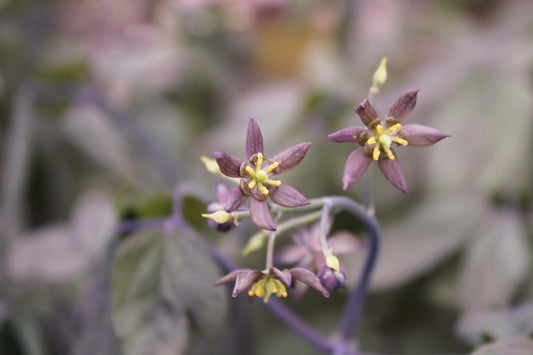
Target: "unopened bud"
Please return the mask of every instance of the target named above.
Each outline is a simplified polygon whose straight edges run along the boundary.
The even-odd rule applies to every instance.
[[[263,247],[267,238],[266,234],[262,232],[259,232],[250,237],[244,249],[243,250],[242,255],[245,256],[252,252],[257,250]]]
[[[208,224],[213,228],[220,232],[227,232],[236,225],[233,215],[224,210],[220,210],[210,213],[202,214],[202,217],[209,219]]]
[[[384,85],[387,79],[387,68],[386,70],[387,59],[385,56],[381,61],[378,67],[375,71],[373,75],[373,82],[372,86],[376,88],[380,88],[383,84]]]
[[[201,159],[201,160],[204,164],[206,168],[209,172],[213,174],[219,175],[221,174],[220,169],[218,165],[216,160],[211,158],[205,157],[207,156],[203,156],[199,158]]]
[[[326,260],[326,265],[331,268],[338,272],[339,271],[340,265],[338,258],[335,256],[333,254],[332,248],[329,248],[324,254],[325,262]]]
[[[321,284],[331,293],[332,293],[341,287],[344,287],[346,283],[346,273],[345,271],[341,266],[338,271],[325,265],[318,273],[317,275],[320,280]]]

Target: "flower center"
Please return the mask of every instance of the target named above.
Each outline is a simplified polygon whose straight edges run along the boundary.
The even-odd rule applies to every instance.
[[[262,167],[264,158],[262,153],[257,153],[256,157],[252,160],[252,164],[254,164],[254,168],[248,165],[245,168],[251,180],[248,184],[248,188],[252,189],[257,186],[260,192],[265,195],[269,195],[269,190],[265,185],[281,186],[281,180],[274,180],[269,178],[269,174],[274,169],[279,166],[279,162],[275,162],[269,165],[264,169]]]
[[[274,278],[270,277],[270,275],[265,275],[262,279],[256,282],[248,292],[249,296],[257,296],[264,299],[265,304],[273,293],[278,297],[287,297],[287,293],[285,285],[279,280]]]
[[[401,128],[401,124],[398,123],[384,130],[381,124],[377,125],[374,131],[374,135],[367,140],[366,144],[375,144],[373,151],[373,159],[378,160],[382,151],[384,151],[389,159],[394,160],[395,157],[390,148],[391,144],[395,143],[403,145],[408,145],[408,141],[399,137],[396,134],[390,135],[395,132]]]

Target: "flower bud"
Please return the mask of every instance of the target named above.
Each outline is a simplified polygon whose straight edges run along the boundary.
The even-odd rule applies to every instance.
[[[325,262],[326,260],[326,265],[330,268],[338,272],[340,271],[340,266],[338,258],[334,255],[333,256],[333,252],[332,248],[329,248],[324,254]]]
[[[235,224],[232,214],[227,212],[221,207],[219,203],[214,202],[208,205],[208,212],[212,212],[210,213],[202,214],[202,217],[209,219],[208,224],[213,228],[220,232],[226,232],[233,228]]]
[[[381,62],[376,70],[373,75],[373,82],[372,86],[376,88],[380,88],[383,84],[384,85],[387,79],[387,71],[386,66],[387,62],[387,58],[382,58]]]
[[[334,270],[334,269],[324,265],[317,275],[320,280],[321,284],[331,293],[332,293],[341,287],[344,287],[346,283],[346,274],[345,270],[340,266],[339,271]]]

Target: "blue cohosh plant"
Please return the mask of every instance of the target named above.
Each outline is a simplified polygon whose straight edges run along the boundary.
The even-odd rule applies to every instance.
[[[326,297],[346,283],[346,271],[342,268],[336,255],[367,249],[367,256],[360,278],[347,302],[340,327],[341,339],[336,341],[325,339],[301,321],[294,322],[295,315],[277,303],[272,307],[274,312],[314,345],[328,351],[345,354],[356,354],[357,350],[347,345],[354,336],[361,308],[379,250],[380,236],[378,224],[373,213],[373,206],[363,206],[346,197],[326,197],[309,200],[294,188],[284,184],[274,176],[290,170],[300,163],[312,144],[303,143],[287,149],[270,159],[264,157],[263,137],[258,124],[254,119],[249,119],[245,149],[245,161],[217,151],[213,152],[219,169],[209,169],[231,178],[238,178],[238,184],[224,200],[219,197],[218,209],[204,215],[220,230],[229,223],[233,225],[241,218],[250,217],[255,224],[263,230],[250,238],[244,254],[260,249],[267,240],[266,265],[265,270],[235,269],[214,284],[219,285],[234,281],[233,298],[246,290],[251,298],[260,297],[267,303],[272,295],[279,297],[287,297],[288,289],[297,287],[296,279],[315,289]],[[419,89],[408,90],[395,101],[384,116],[378,115],[371,102],[376,96],[387,77],[385,58],[374,74],[373,81],[368,98],[354,109],[365,126],[344,128],[329,135],[328,139],[333,142],[349,142],[359,145],[347,159],[342,181],[344,190],[359,181],[371,164],[376,161],[385,178],[397,188],[404,192],[409,190],[395,151],[395,147],[408,145],[423,147],[432,145],[449,136],[433,128],[415,124],[402,125],[403,120],[415,109]],[[369,238],[365,248],[355,237],[351,237],[338,247],[335,242],[336,236],[328,237],[334,215],[342,210],[350,212],[364,225]],[[275,239],[280,234],[298,227],[293,235],[294,245],[285,246],[274,256],[273,252]],[[281,270],[272,265],[274,261],[280,264],[298,264],[295,268]],[[290,218],[281,223],[276,222],[288,213],[303,213],[303,216]],[[308,229],[300,227],[319,219],[320,222]],[[207,166],[212,163],[207,158],[203,158]],[[242,207],[250,199],[248,210]],[[296,299],[303,294],[300,287]],[[367,190],[371,185],[365,184]]]
[[[379,225],[374,215],[370,197],[363,205],[345,196],[328,196],[309,200],[293,187],[282,183],[277,176],[294,168],[303,160],[312,143],[302,143],[287,149],[269,159],[264,156],[263,136],[256,120],[249,119],[245,147],[245,161],[219,151],[214,152],[215,159],[201,157],[208,170],[236,184],[232,189],[220,181],[215,184],[216,201],[210,203],[204,216],[212,227],[221,233],[238,227],[239,220],[249,217],[261,230],[249,238],[242,254],[246,255],[266,246],[265,269],[241,269],[214,247],[210,250],[213,256],[229,273],[217,281],[216,286],[234,281],[233,298],[244,292],[252,299],[262,297],[266,306],[307,341],[322,351],[338,354],[358,354],[355,343],[360,314],[379,251],[381,238]],[[403,192],[407,192],[407,185],[397,158],[396,147],[406,145],[429,146],[449,136],[437,130],[423,125],[402,125],[403,120],[415,109],[418,90],[408,90],[395,101],[384,116],[379,116],[371,103],[387,79],[386,60],[383,60],[374,75],[368,98],[355,108],[365,127],[349,127],[330,134],[329,140],[335,142],[350,142],[359,145],[347,159],[343,177],[343,186],[345,190],[359,180],[375,160],[386,179]],[[286,298],[294,287],[310,287],[327,297],[346,284],[346,273],[336,255],[365,251],[366,256],[359,279],[348,297],[335,338],[325,338],[285,306],[270,296]],[[367,237],[364,243],[353,236],[329,235],[334,216],[341,211],[349,212],[363,226]],[[275,238],[294,230],[293,245],[284,247],[274,254]],[[184,224],[179,211],[183,197],[178,192],[173,217],[174,223]],[[294,268],[284,269],[275,266],[274,261],[278,264],[296,264]],[[371,183],[365,183],[365,196],[371,195]],[[125,224],[123,230],[128,231],[139,226]],[[296,291],[300,297],[304,292]]]

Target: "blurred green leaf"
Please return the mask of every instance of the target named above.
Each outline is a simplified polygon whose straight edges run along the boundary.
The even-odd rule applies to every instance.
[[[123,179],[136,186],[141,185],[141,175],[146,178],[146,174],[141,174],[142,168],[142,161],[135,157],[131,147],[121,134],[108,120],[103,112],[95,106],[86,105],[80,106],[72,108],[68,111],[64,120],[64,130],[67,136],[74,145],[78,147],[92,158]]]
[[[506,339],[487,345],[481,347],[472,353],[471,355],[529,355],[533,354],[533,340],[526,338],[509,338],[511,339]]]
[[[531,162],[529,150],[525,142],[529,142],[533,123],[531,119],[531,89],[528,80],[507,75],[497,75],[484,71],[470,73],[462,84],[456,90],[453,97],[445,101],[441,108],[433,113],[432,125],[453,136],[447,140],[440,143],[438,147],[426,150],[430,155],[431,179],[429,180],[431,189],[456,188],[460,186],[467,186],[486,191],[490,189],[530,186],[528,170]]]
[[[15,239],[9,251],[8,262],[8,270],[12,279],[18,282],[59,283],[71,280],[73,276],[84,270],[98,258],[102,256],[114,232],[116,218],[110,200],[103,192],[89,191],[79,199],[75,207],[70,223],[64,224],[50,225],[41,229],[29,232],[19,238]]]
[[[212,287],[218,276],[218,272],[204,244],[193,236],[181,230],[175,232],[161,233],[156,232],[138,234],[127,240],[119,253],[113,269],[112,279],[114,314],[114,324],[126,354],[176,354],[183,353],[190,334],[197,334],[212,340],[222,331],[226,318],[226,294],[224,289]]]
[[[527,303],[510,310],[470,313],[463,316],[460,321],[457,331],[459,335],[473,345],[478,345],[482,342],[484,337],[488,336],[494,339],[502,339],[511,337],[522,336],[526,337],[533,335],[533,303]]]
[[[372,285],[373,289],[383,289],[398,286],[428,272],[463,245],[475,225],[479,223],[480,213],[480,201],[476,196],[465,194],[457,194],[445,196],[435,196],[420,203],[409,215],[395,223],[383,226],[383,248],[376,268]]]
[[[517,288],[524,279],[529,271],[530,259],[529,250],[525,238],[523,225],[519,214],[514,211],[504,210],[490,211],[484,218],[480,227],[476,234],[476,238],[471,241],[466,252],[464,267],[460,278],[459,293],[459,302],[465,310],[483,310],[507,305]]]

